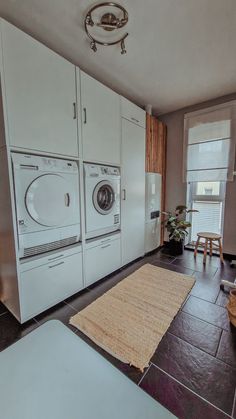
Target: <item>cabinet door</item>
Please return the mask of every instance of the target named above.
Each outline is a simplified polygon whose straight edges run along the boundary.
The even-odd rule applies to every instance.
[[[125,98],[121,96],[121,113],[122,117],[123,117],[138,125],[142,126],[144,129],[145,127],[146,114],[145,111],[136,105]]]
[[[119,95],[81,71],[81,88],[82,110],[82,123],[83,145],[83,159],[87,161],[107,163],[120,165],[120,102]]]
[[[144,254],[145,222],[145,130],[142,128],[122,118],[122,194],[121,217],[122,249],[122,265],[124,265]]]
[[[82,256],[80,252],[71,256],[53,261],[45,265],[37,267],[21,273],[19,281],[21,316],[21,321],[24,322],[61,301],[77,292],[83,288],[82,265]]]
[[[75,74],[75,66],[26,34],[3,20],[1,21],[4,77],[9,137],[10,145],[23,148],[73,156],[78,156],[77,125],[75,110],[76,95]]]
[[[107,239],[101,245],[91,248],[86,249],[85,254],[85,278],[86,286],[88,286],[102,278],[107,275],[120,268],[121,264],[120,239],[112,240]]]

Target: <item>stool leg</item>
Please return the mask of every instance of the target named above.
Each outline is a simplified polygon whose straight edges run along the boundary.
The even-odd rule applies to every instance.
[[[197,252],[199,244],[200,239],[198,236],[196,243],[195,244],[194,256],[196,259],[197,253]]]
[[[208,241],[209,240],[205,239],[204,254],[203,260],[203,264],[207,263],[206,262],[207,253]]]
[[[213,248],[213,244],[211,239],[209,240],[210,246],[210,256],[212,256]]]
[[[218,240],[219,246],[219,250],[221,263],[224,263],[223,254],[222,246],[221,239]]]

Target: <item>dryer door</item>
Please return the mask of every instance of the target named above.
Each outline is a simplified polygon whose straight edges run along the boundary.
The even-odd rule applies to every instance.
[[[98,183],[94,189],[93,194],[93,203],[96,210],[101,214],[106,215],[104,214],[109,214],[112,210],[113,206],[115,202],[115,192],[112,185],[109,181],[102,181]]]
[[[39,224],[48,227],[57,227],[64,224],[69,214],[71,205],[71,199],[73,196],[73,191],[70,185],[65,178],[57,174],[47,174],[37,177],[29,186],[25,195],[25,203],[27,211],[32,219]]]

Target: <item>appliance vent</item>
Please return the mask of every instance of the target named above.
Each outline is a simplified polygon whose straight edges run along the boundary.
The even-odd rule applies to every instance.
[[[57,241],[52,242],[41,245],[30,247],[24,249],[24,257],[28,257],[31,256],[50,251],[54,249],[60,248],[66,246],[76,243],[78,240],[78,236],[73,236],[68,238]]]

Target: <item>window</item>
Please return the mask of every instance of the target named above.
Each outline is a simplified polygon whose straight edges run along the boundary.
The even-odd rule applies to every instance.
[[[191,214],[191,220],[192,225],[189,237],[189,243],[194,244],[197,239],[197,234],[201,231],[209,231],[221,234],[223,233],[223,217],[224,209],[225,187],[225,182],[194,182],[189,184],[189,192],[188,194],[189,198],[188,207],[192,209],[198,210],[199,212]]]
[[[236,118],[236,100],[225,104],[191,113],[185,115],[184,128],[184,180],[188,184],[187,203],[188,207],[199,211],[190,215],[192,225],[189,240],[191,244],[196,241],[198,232],[209,231],[216,233],[223,234],[223,221],[226,181],[232,181],[234,173],[235,149],[235,138],[234,131],[236,126],[235,122]]]

